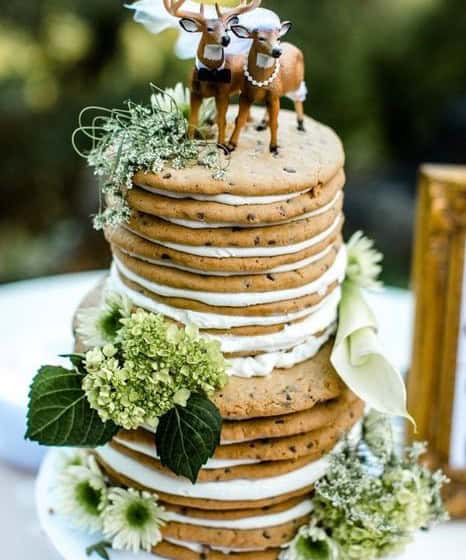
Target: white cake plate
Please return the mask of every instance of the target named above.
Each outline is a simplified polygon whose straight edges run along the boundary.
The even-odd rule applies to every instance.
[[[39,520],[43,530],[59,554],[66,560],[90,560],[85,551],[87,547],[102,540],[102,536],[98,534],[91,536],[71,528],[62,517],[55,512],[55,503],[52,489],[56,478],[56,468],[60,451],[52,450],[47,455],[41,467],[36,485],[36,498]],[[448,560],[466,560],[466,528],[464,523],[449,523],[438,527],[432,531],[418,534],[415,543],[411,544],[404,554],[396,558],[396,560],[437,560],[441,558]],[[134,554],[129,552],[110,551],[111,560],[167,560],[156,555],[145,553]],[[91,560],[99,560],[95,555]]]

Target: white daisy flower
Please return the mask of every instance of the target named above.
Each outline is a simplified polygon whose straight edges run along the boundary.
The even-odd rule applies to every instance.
[[[347,274],[347,278],[363,288],[372,289],[379,289],[382,285],[378,278],[382,270],[380,263],[383,259],[383,255],[374,248],[374,241],[364,236],[362,232],[358,230],[351,238],[347,244],[348,257]]]
[[[112,541],[113,548],[117,550],[129,550],[135,553],[143,549],[148,552],[162,540],[161,528],[167,519],[164,508],[159,506],[157,502],[157,496],[146,492],[140,492],[131,488],[127,490],[120,488],[111,488],[108,496],[109,504],[103,512],[103,529],[105,537]]]
[[[109,293],[106,297],[102,305],[98,307],[90,307],[79,312],[77,318],[78,325],[77,331],[87,346],[92,347],[104,346],[114,341],[118,330],[122,326],[120,322],[122,318],[126,318],[131,315],[132,305],[131,301],[126,297],[115,293]]]
[[[84,449],[67,449],[61,451],[57,458],[56,468],[59,475],[69,467],[74,466],[86,466],[89,455],[88,451]]]
[[[92,455],[88,455],[84,464],[80,464],[81,456],[76,454],[74,458],[79,458],[78,463],[68,463],[57,478],[58,484],[56,491],[58,512],[67,517],[75,528],[83,530],[91,534],[101,531],[102,527],[101,513],[106,504],[107,494],[107,486],[103,475],[99,468],[95,459]]]
[[[283,550],[279,556],[280,560],[300,560],[317,558],[323,560],[337,560],[339,556],[338,546],[326,533],[324,530],[314,526],[303,526],[290,544]]]

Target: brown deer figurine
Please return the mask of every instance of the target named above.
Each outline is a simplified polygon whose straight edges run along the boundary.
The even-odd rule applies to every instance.
[[[286,96],[294,100],[297,115],[298,129],[304,131],[304,110],[303,103],[306,97],[305,72],[304,56],[301,50],[289,43],[281,43],[281,39],[288,33],[292,26],[291,22],[280,23],[277,17],[277,23],[267,23],[251,31],[244,26],[237,24],[231,26],[232,31],[240,38],[253,40],[252,46],[243,69],[243,80],[241,91],[239,113],[234,131],[229,142],[229,149],[234,150],[238,144],[241,132],[247,122],[252,104],[256,102],[262,102],[266,104],[268,115],[268,122],[271,132],[270,151],[278,154],[278,121],[281,97]]]
[[[230,96],[240,92],[243,77],[244,55],[228,55],[225,51],[231,41],[229,33],[230,25],[239,23],[239,15],[255,9],[261,4],[261,0],[244,0],[235,8],[222,10],[219,5],[215,3],[216,17],[212,19],[205,17],[204,4],[200,5],[200,12],[187,11],[182,9],[185,0],[164,0],[165,9],[172,15],[180,19],[179,23],[184,30],[191,33],[202,33],[197,52],[196,66],[193,72],[191,82],[191,107],[189,121],[189,131],[191,138],[194,134],[199,123],[199,112],[203,99],[215,97],[217,110],[218,142],[222,146],[225,142],[226,128],[227,124],[226,119]]]

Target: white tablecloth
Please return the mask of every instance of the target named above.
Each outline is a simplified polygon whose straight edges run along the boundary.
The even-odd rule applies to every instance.
[[[73,313],[81,299],[104,273],[92,272],[22,282],[0,287],[0,458],[34,470],[42,454],[41,448],[23,441],[25,410],[28,388],[32,376],[38,367],[45,363],[60,363],[56,355],[70,351],[72,344],[70,323]],[[2,557],[11,560],[57,560],[57,556],[46,540],[41,536],[33,504],[33,474],[29,474],[0,462],[0,533],[2,545]],[[392,360],[403,372],[408,369],[410,357],[412,315],[412,299],[408,292],[389,288],[384,294],[371,295],[370,299],[380,323],[382,339]],[[403,558],[414,560],[432,560],[440,558],[444,560],[466,560],[466,524],[457,523],[445,526],[420,537]]]

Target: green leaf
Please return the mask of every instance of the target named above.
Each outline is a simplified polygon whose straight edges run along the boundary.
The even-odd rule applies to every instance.
[[[85,375],[86,373],[85,366],[84,366],[86,358],[85,354],[80,354],[74,353],[72,354],[61,354],[60,357],[64,358],[68,358],[73,366],[74,366],[79,373]]]
[[[219,411],[213,403],[204,396],[193,394],[188,401],[186,407],[177,406],[161,417],[156,434],[157,451],[162,464],[170,469],[177,475],[185,476],[194,484],[197,480],[198,474],[201,468],[214,453],[220,442],[220,437],[222,421]]]
[[[119,428],[112,422],[103,423],[95,410],[91,409],[81,385],[82,378],[76,371],[54,366],[44,366],[39,370],[30,388],[26,438],[44,445],[54,446],[99,447],[110,441],[117,432]]]
[[[86,548],[86,556],[90,556],[95,553],[101,558],[105,560],[110,560],[110,557],[108,553],[107,548],[112,548],[111,542],[107,541],[101,541],[97,543]]]

